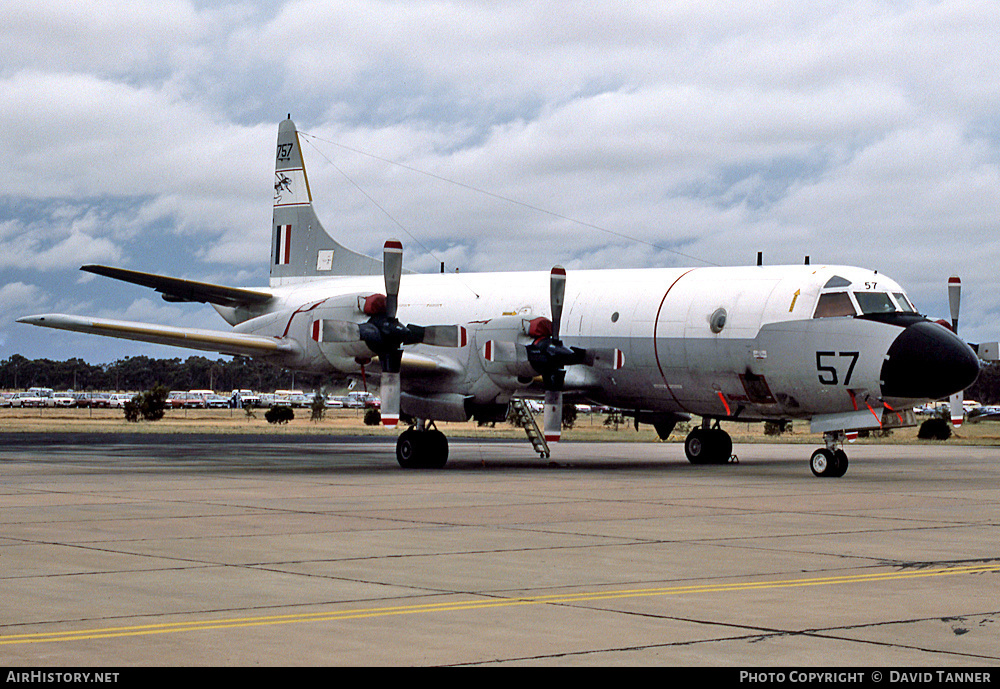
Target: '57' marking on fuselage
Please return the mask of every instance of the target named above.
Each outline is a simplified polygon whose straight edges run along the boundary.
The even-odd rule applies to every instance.
[[[860,355],[858,351],[837,352],[829,351],[816,351],[816,364],[819,374],[818,379],[821,384],[828,385],[849,384]],[[843,367],[844,363],[838,360],[848,360],[846,372],[841,383],[837,364]],[[834,361],[829,360],[834,357]]]

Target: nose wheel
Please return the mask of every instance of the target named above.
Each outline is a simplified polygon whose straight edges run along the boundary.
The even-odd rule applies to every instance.
[[[818,477],[841,477],[846,473],[849,462],[845,451],[839,446],[842,441],[843,436],[838,434],[826,434],[824,438],[828,446],[817,450],[812,454],[810,461],[810,468],[813,474]]]

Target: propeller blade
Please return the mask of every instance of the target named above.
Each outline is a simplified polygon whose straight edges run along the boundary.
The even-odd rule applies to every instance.
[[[524,346],[514,342],[499,340],[490,340],[486,342],[481,351],[484,360],[491,363],[518,363],[522,358],[527,361],[527,356],[519,357],[518,352],[518,348],[524,349]]]
[[[385,241],[383,256],[384,277],[386,290],[386,316],[391,319],[396,317],[402,268],[403,251],[401,241],[394,239]]]
[[[566,272],[564,268],[557,265],[552,268],[550,278],[550,298],[552,317],[552,338],[558,341],[560,330],[564,301],[566,278]]]
[[[547,442],[558,442],[561,436],[563,392],[556,390],[545,390],[543,413],[544,413],[544,437]]]
[[[951,421],[952,425],[956,428],[961,427],[964,417],[964,392],[959,392],[952,395],[949,399],[949,405]]]
[[[960,309],[961,291],[961,282],[959,276],[951,276],[948,282],[948,292],[953,331],[958,335],[958,325]],[[956,428],[961,427],[964,416],[964,392],[960,391],[952,395],[949,400],[949,405],[951,421],[952,425]]]
[[[625,358],[624,354],[620,349],[604,348],[589,348],[585,350],[582,363],[585,365],[604,370],[617,370],[623,368],[625,363]]]
[[[345,321],[325,319],[318,319],[313,322],[312,331],[312,339],[318,342],[336,343],[361,342],[361,330],[359,324],[349,321]]]
[[[381,419],[384,426],[391,429],[398,425],[400,413],[400,372],[383,372],[381,376],[380,394],[381,400]]]
[[[961,291],[961,283],[960,278],[956,276],[949,277],[948,292],[950,309],[952,321],[953,330],[957,335],[958,331],[958,324],[960,307]]]
[[[464,326],[446,325],[432,325],[423,328],[422,344],[445,347],[465,347],[468,343],[468,337],[467,330]]]

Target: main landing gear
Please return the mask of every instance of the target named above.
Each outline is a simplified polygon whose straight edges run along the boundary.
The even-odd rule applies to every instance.
[[[684,444],[686,456],[691,463],[700,465],[711,464],[726,464],[732,457],[732,441],[729,435],[720,428],[717,420],[714,426],[710,426],[707,418],[701,426],[694,429],[687,436]],[[842,477],[848,469],[849,460],[842,446],[846,435],[842,432],[829,432],[824,435],[825,447],[815,451],[810,460],[810,467],[814,475],[820,477]]]
[[[448,458],[448,444],[446,436],[441,432],[425,421],[421,420],[399,435],[397,440],[396,451],[397,461],[402,468],[409,469],[439,469],[445,466]]]
[[[709,420],[705,419],[703,425],[692,430],[685,439],[685,453],[689,461],[693,464],[726,464],[732,456],[732,441],[730,435],[720,428],[717,421],[714,427],[709,427]]]
[[[810,458],[810,467],[813,474],[818,477],[841,477],[846,473],[849,462],[846,454],[842,447],[845,434],[837,432],[829,432],[824,434],[824,439],[826,447],[816,450]]]

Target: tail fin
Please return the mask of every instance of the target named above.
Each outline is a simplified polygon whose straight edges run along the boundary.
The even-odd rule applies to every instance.
[[[290,117],[279,124],[276,155],[270,273],[272,286],[318,279],[340,275],[359,275],[382,274],[381,261],[354,252],[344,247],[327,234],[314,212],[311,194],[303,161],[298,134]]]

